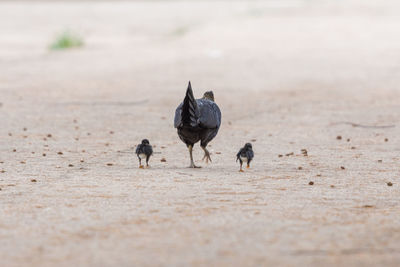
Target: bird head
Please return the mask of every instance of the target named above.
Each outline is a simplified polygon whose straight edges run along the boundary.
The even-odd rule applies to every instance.
[[[141,143],[141,144],[145,145],[149,145],[150,144],[148,139],[143,139]]]
[[[204,93],[203,98],[203,99],[207,99],[213,101],[214,101],[214,95],[212,91],[208,91]]]
[[[246,142],[245,147],[247,150],[248,148],[252,149],[252,144],[251,143],[247,143]]]

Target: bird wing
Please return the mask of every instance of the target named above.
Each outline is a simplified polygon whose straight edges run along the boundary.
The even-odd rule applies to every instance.
[[[200,115],[199,118],[199,123],[202,128],[206,128],[210,129],[219,128],[221,124],[221,113],[219,108],[217,104],[214,102],[210,100],[206,99],[200,99],[196,100]]]
[[[238,159],[239,161],[240,157],[240,156],[243,150],[243,148],[241,148],[237,154],[236,157],[237,155],[236,163]]]
[[[248,159],[249,160],[253,159],[254,155],[254,154],[253,150],[249,150],[251,149],[247,150],[246,155]]]
[[[141,148],[141,144],[140,144],[138,145],[137,145],[135,153],[138,154],[140,153]]]

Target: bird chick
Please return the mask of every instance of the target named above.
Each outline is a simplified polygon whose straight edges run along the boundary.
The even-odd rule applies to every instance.
[[[239,172],[243,172],[242,166],[243,162],[247,162],[247,168],[250,168],[250,163],[254,157],[254,152],[253,152],[251,143],[246,143],[244,147],[240,149],[236,156],[237,156],[236,163],[239,159],[240,164],[240,168]]]
[[[143,139],[140,145],[139,143],[136,148],[136,154],[139,160],[139,168],[144,168],[144,167],[141,162],[143,160],[141,159],[146,159],[146,167],[149,167],[148,163],[151,155],[153,154],[152,146],[150,144],[148,139]]]

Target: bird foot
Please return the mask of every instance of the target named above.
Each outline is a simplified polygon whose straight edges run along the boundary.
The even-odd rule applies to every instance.
[[[139,166],[140,169],[144,169],[144,166],[142,165]]]
[[[150,165],[146,165],[145,169],[146,168],[150,168]]]
[[[239,172],[244,172],[244,170],[242,169],[240,169]]]
[[[191,168],[201,168],[201,166],[198,166],[194,164],[192,164],[188,167]]]
[[[250,166],[248,165],[245,167],[248,169],[250,169]]]
[[[205,153],[202,159],[204,162],[204,159],[207,164],[209,160],[211,163],[212,161],[210,155],[208,152],[205,152]]]

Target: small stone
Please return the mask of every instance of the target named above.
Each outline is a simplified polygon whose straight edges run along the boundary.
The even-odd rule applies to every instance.
[[[111,131],[108,133],[113,134],[114,134],[114,131]]]
[[[108,163],[105,165],[109,166],[113,166],[113,163]]]
[[[382,160],[378,160],[378,163],[382,163]]]
[[[393,186],[393,183],[392,182],[388,182],[387,185],[389,186]]]
[[[232,122],[230,121],[228,121],[228,125],[232,125]]]
[[[335,188],[335,185],[330,185],[331,188]]]
[[[294,155],[294,152],[293,152],[286,154],[286,156],[290,156]]]
[[[356,147],[352,146],[351,148],[352,150],[356,149]]]
[[[33,152],[32,150],[31,154],[35,154],[34,150]]]
[[[79,130],[79,126],[75,126],[75,130]]]
[[[0,173],[5,173],[6,171],[5,170],[1,170]]]
[[[50,138],[52,137],[52,134],[47,134],[47,137]]]
[[[387,142],[390,140],[387,138],[385,138],[384,141]]]
[[[254,139],[251,139],[252,142],[256,142],[258,140]]]
[[[164,149],[165,149],[165,146],[162,146],[159,148]]]
[[[278,155],[279,159],[280,158],[284,156],[281,154]]]
[[[340,135],[336,137],[337,140],[341,140],[342,139],[342,135],[341,137]]]
[[[323,176],[320,174],[315,175],[318,177],[319,177]]]
[[[302,170],[303,169],[300,165],[298,168],[298,170]]]
[[[73,123],[77,123],[77,120],[75,119],[74,118]]]
[[[215,154],[221,154],[221,152],[215,152]]]
[[[27,128],[25,127],[24,126],[23,131],[27,131]]]
[[[9,136],[12,136],[12,133],[8,133]]]
[[[59,155],[63,155],[63,152],[59,151],[61,152],[56,153]]]
[[[45,141],[47,141],[47,138],[45,137],[42,139]]]
[[[164,162],[166,162],[166,160],[167,159],[163,158],[159,161]]]
[[[79,138],[77,137],[73,139],[77,140],[75,141],[79,141]]]
[[[105,143],[105,146],[109,146],[109,143]]]
[[[307,184],[312,185],[314,185],[314,183],[315,182],[311,181]]]
[[[82,152],[85,153],[87,151],[83,149]]]
[[[84,159],[80,159],[80,162],[83,163],[84,161]]]
[[[32,179],[29,181],[33,182],[37,182],[37,180],[36,179]]]
[[[68,167],[74,167],[74,165],[73,164],[69,164]]]
[[[25,164],[27,162],[23,161],[20,161],[21,164]]]
[[[45,157],[46,155],[46,153],[44,153],[41,155]]]
[[[91,134],[92,133],[88,132],[87,135],[90,136]]]
[[[350,139],[348,137],[347,142],[350,142]]]
[[[343,170],[346,168],[343,166],[339,167]]]

